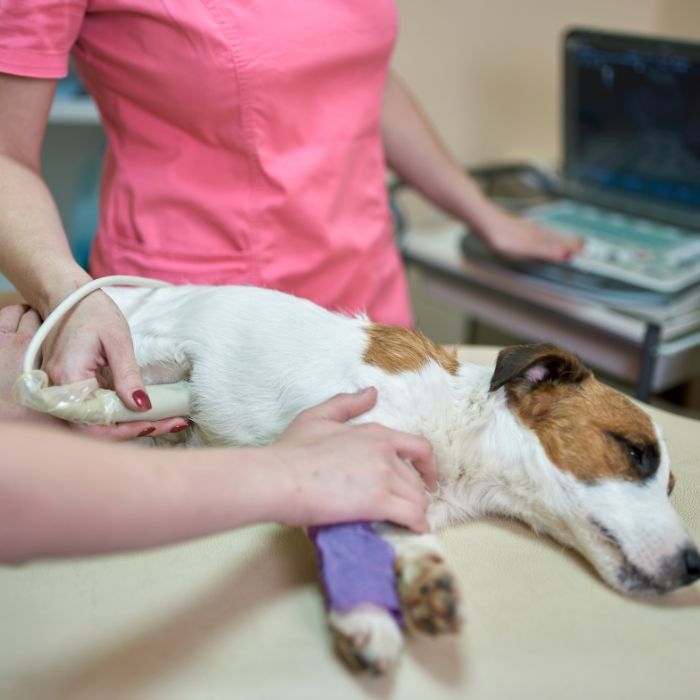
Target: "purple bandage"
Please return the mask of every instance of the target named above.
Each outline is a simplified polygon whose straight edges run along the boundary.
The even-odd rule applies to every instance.
[[[333,610],[342,612],[350,610],[364,603],[370,603],[385,609],[393,615],[399,625],[404,624],[396,588],[396,578],[394,566],[395,556],[393,548],[376,534],[368,522],[356,522],[309,528],[308,534],[316,547],[319,573],[328,606]]]

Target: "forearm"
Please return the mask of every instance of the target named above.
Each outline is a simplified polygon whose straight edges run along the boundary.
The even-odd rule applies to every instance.
[[[145,548],[177,542],[257,522],[275,520],[287,495],[285,481],[271,479],[265,468],[269,463],[269,452],[264,449],[206,449],[196,455],[190,450],[144,448],[90,440],[70,433],[18,424],[0,424],[0,561],[19,562],[34,558],[70,556]]]
[[[382,136],[387,160],[390,167],[437,206],[480,230],[487,227],[493,214],[494,208],[473,180],[468,176],[450,153],[435,131],[419,105],[405,86],[396,76],[390,75],[387,82],[382,113]]]
[[[0,269],[15,286],[29,304],[37,309],[44,316],[68,293],[91,278],[73,259],[56,206],[48,189],[38,173],[27,165],[9,155],[0,152]]]

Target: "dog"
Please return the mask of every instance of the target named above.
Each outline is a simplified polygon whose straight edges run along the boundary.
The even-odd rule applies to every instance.
[[[610,586],[626,594],[661,594],[700,579],[700,555],[668,497],[673,485],[668,452],[659,430],[649,416],[625,396],[603,384],[575,356],[549,344],[515,346],[501,350],[494,368],[458,362],[457,356],[413,330],[372,323],[368,318],[330,312],[306,300],[262,288],[181,286],[153,290],[113,288],[108,291],[131,325],[137,359],[147,383],[165,383],[187,378],[191,384],[193,425],[185,432],[155,441],[175,441],[186,446],[263,445],[273,442],[298,413],[337,394],[375,385],[379,396],[376,406],[354,422],[374,422],[429,439],[439,468],[439,481],[427,513],[433,529],[485,515],[514,517],[582,554]],[[410,627],[433,634],[457,631],[462,612],[457,585],[437,538],[382,524],[376,527],[396,552],[398,592]],[[404,644],[400,627],[387,611],[369,605],[345,612],[330,611],[330,622],[340,654],[353,666],[383,673],[395,663]]]

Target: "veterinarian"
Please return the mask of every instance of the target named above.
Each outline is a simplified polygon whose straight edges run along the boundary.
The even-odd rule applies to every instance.
[[[96,5],[66,0],[10,0],[0,5],[0,269],[43,317],[71,291],[91,278],[72,258],[54,201],[40,175],[40,150],[57,79],[66,75],[69,54],[100,110],[107,137],[99,225],[91,255],[90,274],[141,274],[178,283],[262,285],[306,297],[328,308],[367,312],[375,321],[403,325],[412,323],[404,273],[392,236],[385,183],[386,163],[437,205],[464,221],[502,254],[562,260],[578,245],[495,208],[447,152],[406,87],[387,70],[397,31],[396,8],[390,0],[362,0],[237,3],[214,0],[197,4],[107,0]],[[118,394],[131,410],[147,409],[149,401],[135,361],[127,324],[105,294],[95,293],[83,301],[45,347],[45,367],[54,384],[76,381],[108,365]],[[168,422],[153,425],[156,436],[173,428]],[[134,437],[122,426],[102,434]]]
[[[73,556],[158,546],[268,520],[289,525],[311,525],[356,520],[391,520],[423,533],[428,530],[426,488],[434,490],[437,470],[428,441],[379,426],[351,426],[344,422],[372,408],[377,398],[375,389],[337,396],[299,415],[273,446],[261,448],[178,450],[140,448],[91,438],[66,429],[61,422],[42,414],[28,415],[10,399],[10,387],[19,371],[26,346],[40,323],[36,312],[20,306],[0,308],[0,562],[16,563],[39,557]],[[418,471],[411,469],[402,459],[410,460]]]

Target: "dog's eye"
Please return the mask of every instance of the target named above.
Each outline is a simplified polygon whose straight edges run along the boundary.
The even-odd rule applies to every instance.
[[[642,447],[621,436],[613,433],[612,436],[620,446],[626,454],[627,458],[637,475],[644,479],[650,478],[657,471],[659,464],[659,455],[657,446],[653,444],[649,444]]]
[[[643,457],[642,451],[636,447],[628,443],[624,445],[627,450],[629,456],[636,465],[641,465]]]

